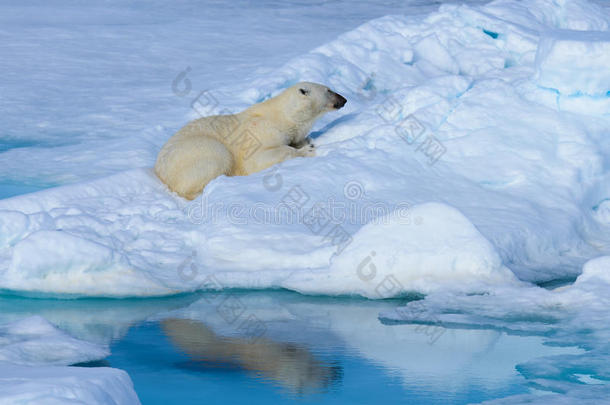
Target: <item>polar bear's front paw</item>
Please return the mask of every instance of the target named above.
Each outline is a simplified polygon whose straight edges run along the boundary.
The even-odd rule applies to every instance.
[[[299,149],[297,149],[298,155],[304,157],[311,157],[315,156],[315,148],[314,144],[310,143]]]

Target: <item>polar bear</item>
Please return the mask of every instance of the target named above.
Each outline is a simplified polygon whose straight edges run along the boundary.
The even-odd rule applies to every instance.
[[[323,85],[309,82],[301,82],[285,90],[277,96],[263,102],[256,104],[237,114],[211,116],[191,121],[170,138],[160,151],[155,164],[155,173],[170,189],[185,198],[191,200],[198,196],[209,182],[220,175],[235,176],[246,175],[257,172],[294,157],[306,157],[314,155],[313,145],[308,144],[307,136],[315,120],[327,112],[340,109],[345,105],[346,99]]]

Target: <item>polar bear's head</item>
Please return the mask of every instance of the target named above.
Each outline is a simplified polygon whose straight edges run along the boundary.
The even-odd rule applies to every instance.
[[[337,110],[343,107],[347,100],[342,96],[334,92],[326,86],[320,84],[308,82],[300,82],[286,90],[278,96],[281,100],[284,113],[287,118],[298,125],[303,125],[312,124],[319,117],[328,111]]]

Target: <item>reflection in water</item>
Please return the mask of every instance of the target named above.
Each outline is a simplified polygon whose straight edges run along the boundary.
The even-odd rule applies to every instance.
[[[112,299],[96,298],[74,299],[30,298],[14,295],[0,295],[0,324],[13,322],[34,315],[41,316],[73,337],[100,344],[108,344],[115,340],[122,338],[133,325],[148,319],[156,314],[185,307],[198,300],[200,296],[195,294],[167,297],[143,299]]]
[[[189,320],[170,318],[161,322],[164,332],[176,346],[200,366],[205,368],[216,367],[236,367],[253,372],[286,388],[293,392],[301,394],[315,392],[327,387],[341,377],[341,367],[327,364],[316,359],[306,347],[292,343],[278,342],[265,338],[261,338],[254,340],[247,338],[219,336],[201,322]]]
[[[495,329],[446,329],[433,340],[421,325],[398,324],[388,325],[380,322],[378,315],[405,303],[391,300],[374,301],[348,298],[311,297],[284,291],[227,291],[222,293],[203,293],[156,299],[86,299],[64,300],[0,296],[0,325],[37,314],[75,337],[92,342],[110,345],[111,355],[105,361],[88,363],[87,366],[110,366],[125,370],[131,377],[142,403],[149,405],[170,403],[201,404],[203,395],[210,403],[288,404],[294,401],[294,393],[302,393],[301,403],[330,404],[342,403],[359,404],[377,403],[382,394],[386,403],[464,404],[528,392],[527,377],[519,373],[515,366],[546,356],[565,354],[581,355],[581,351],[573,348],[547,346],[541,336],[512,336]],[[256,340],[238,325],[251,316],[264,323],[264,333]],[[239,303],[241,317],[234,320],[227,317],[222,302]],[[232,372],[233,368],[247,372]],[[274,384],[260,384],[263,380]]]

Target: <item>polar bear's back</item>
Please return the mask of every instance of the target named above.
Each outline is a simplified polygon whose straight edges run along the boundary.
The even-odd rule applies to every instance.
[[[179,142],[194,137],[200,137],[205,136],[214,138],[226,144],[227,142],[235,132],[238,132],[243,124],[243,117],[239,114],[232,114],[228,115],[218,115],[206,117],[191,121],[179,130],[168,142]]]

